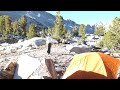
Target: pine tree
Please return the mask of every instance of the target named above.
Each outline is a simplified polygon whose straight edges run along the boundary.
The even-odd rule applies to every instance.
[[[48,34],[48,31],[49,30],[45,29],[45,38]]]
[[[47,29],[43,29],[41,32],[41,37],[45,37],[44,38],[48,35],[48,30]]]
[[[98,25],[97,29],[96,27],[97,30],[95,30],[94,34],[99,36],[103,36],[104,34],[104,29],[103,25]]]
[[[13,33],[12,32],[11,22],[12,22],[11,18],[9,16],[5,15],[4,18],[5,16],[5,29],[4,36],[5,34],[5,39],[8,39],[9,34]]]
[[[116,17],[115,17],[111,26],[109,27],[111,32],[112,32],[112,36],[114,37],[114,41],[112,41],[113,43],[112,48],[115,50],[120,50],[120,44],[119,39],[120,41],[120,18]]]
[[[60,33],[61,38],[65,38],[66,36],[67,31],[65,26],[63,26],[63,29]]]
[[[52,35],[52,30],[49,26],[47,32],[48,30],[48,33]]]
[[[83,32],[85,32],[85,25],[84,24],[80,24],[79,31],[79,35],[82,35]]]
[[[73,28],[72,33],[73,38],[74,36],[78,36],[78,30],[76,24]]]
[[[18,21],[19,28],[21,36],[26,37],[26,30],[27,20],[25,15],[23,15],[23,17],[22,15]]]
[[[5,21],[4,16],[0,16],[0,33],[4,33],[3,32],[5,29]]]
[[[20,35],[19,29],[17,28],[19,28],[18,23],[17,21],[16,21],[12,23],[13,33],[13,35]]]
[[[120,41],[119,43],[120,37],[120,18],[116,17],[116,19],[115,17],[113,21],[111,26],[110,24],[109,30],[106,32],[102,41],[103,43],[103,47],[107,47],[114,50],[120,50]]]
[[[29,38],[29,39],[37,36],[36,27],[36,25],[32,24],[30,24],[27,34],[27,38]]]
[[[7,15],[2,15],[4,16],[0,16],[0,31],[2,34],[2,38],[3,40],[8,39],[8,38],[10,35],[12,31],[11,22],[12,22],[11,18]]]
[[[1,16],[1,19],[0,24],[2,36],[2,40],[5,40],[6,39],[6,35],[5,24],[5,16],[3,16],[5,15]]]
[[[115,39],[115,38],[112,32],[109,30],[110,31],[106,32],[103,40],[103,46],[106,47],[111,48],[114,43],[116,42]]]
[[[65,33],[65,28],[63,24],[63,17],[60,15],[60,12],[57,12],[57,14],[56,14],[56,19],[54,23],[54,27],[52,31],[55,31],[53,32],[53,38],[54,38],[58,40],[64,37],[65,34],[64,33]],[[64,34],[64,35],[63,34]]]
[[[79,35],[81,35],[81,41],[84,42],[85,40],[85,28],[86,28],[84,24],[81,24],[79,30]]]
[[[44,37],[45,39],[45,32],[44,28],[41,32],[41,37]]]
[[[68,39],[72,38],[71,37],[71,31],[69,30],[67,30],[66,37]]]

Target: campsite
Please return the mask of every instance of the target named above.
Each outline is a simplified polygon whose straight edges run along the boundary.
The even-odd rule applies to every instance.
[[[0,75],[1,79],[11,79],[11,74],[13,79],[65,79],[66,74],[64,73],[70,73],[69,68],[72,70],[76,70],[74,72],[78,69],[79,70],[80,64],[79,60],[81,59],[79,58],[77,58],[76,64],[71,64],[73,65],[69,66],[72,62],[72,58],[73,60],[75,55],[75,57],[80,54],[89,53],[87,52],[96,53],[89,48],[85,49],[85,46],[77,46],[79,47],[83,47],[83,48],[79,50],[79,54],[71,51],[73,48],[71,47],[75,47],[78,45],[62,44],[53,44],[51,50],[51,54],[49,55],[46,53],[47,49],[47,47],[43,41],[43,46],[42,44],[38,45],[39,44],[33,44],[35,40],[42,42],[41,38],[34,38],[31,40],[25,41],[14,44],[5,44],[0,46],[3,48],[0,53],[1,53],[0,58],[0,67],[2,72],[0,72]],[[95,62],[88,67],[89,64],[90,63],[88,59],[95,58],[93,57],[98,58],[94,55],[92,56],[88,57],[90,58],[85,57],[87,61],[81,61],[84,66],[86,62],[86,66],[85,66],[81,69],[89,68],[85,70],[88,70],[98,72],[105,75],[111,71],[107,72],[106,71],[106,67],[102,66],[102,62],[101,61],[97,61],[96,62],[96,65],[95,64],[94,66]],[[109,79],[114,78],[115,78],[115,76],[113,77],[109,77]],[[100,68],[101,66],[102,71],[97,68]],[[113,68],[113,66],[110,62],[111,67]],[[7,51],[5,51],[9,49],[8,48],[12,50]],[[22,45],[22,43],[25,43],[25,42],[27,43]],[[93,60],[98,60],[100,59],[95,59]],[[110,59],[108,61],[112,62]],[[8,68],[13,68],[11,69],[6,69]],[[99,65],[98,62],[99,62],[101,64]],[[112,63],[115,65],[117,64]],[[96,68],[95,70],[95,66],[97,67]],[[97,64],[98,64],[98,66],[96,66]],[[104,69],[104,70],[102,69],[103,67]],[[115,73],[114,71],[114,73],[113,76]],[[98,79],[100,78],[99,76]],[[32,42],[32,46],[31,44]],[[105,55],[107,55],[106,53]],[[119,60],[118,58],[117,60]],[[67,69],[68,67],[68,71]],[[7,76],[6,74],[7,72]],[[75,79],[74,77],[73,79]],[[84,79],[86,79],[85,77]],[[102,79],[104,79],[103,77]],[[43,40],[44,42],[44,39]],[[49,61],[46,61],[47,60]],[[75,67],[77,68],[74,68]],[[117,72],[117,69],[116,70]]]
[[[73,12],[68,15],[68,12],[61,11],[62,15],[58,10],[55,15],[50,14],[49,11],[0,11],[0,79],[119,79],[120,77],[120,17],[113,17],[112,21],[106,24],[101,22],[94,22],[94,24],[88,24],[83,18],[79,17],[80,22],[79,24],[74,21],[67,19],[65,19],[63,13],[69,16],[72,14],[76,15],[80,15],[85,12],[77,11]],[[90,14],[83,15],[82,17],[93,13],[86,12]],[[97,17],[92,17],[90,21],[91,21]],[[77,17],[68,17],[74,19]],[[103,15],[108,12],[103,12],[105,13],[101,15]],[[95,19],[98,20],[99,18]],[[108,14],[111,15],[113,14]]]

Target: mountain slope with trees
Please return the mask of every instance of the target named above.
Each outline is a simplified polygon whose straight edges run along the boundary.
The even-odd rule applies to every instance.
[[[14,21],[18,20],[21,16],[25,15],[27,20],[27,25],[28,23],[27,27],[28,29],[28,25],[30,25],[31,23],[35,23],[33,24],[37,25],[37,29],[40,30],[42,30],[44,28],[53,27],[54,26],[54,22],[56,19],[57,18],[53,15],[47,12],[43,11],[0,11],[0,15],[6,15],[10,16],[13,21]],[[71,30],[72,32],[72,30],[75,25],[79,28],[80,25],[71,20],[70,19],[66,20],[63,19],[63,23],[65,26],[66,30]],[[94,26],[87,25],[86,28],[86,33],[94,33]]]

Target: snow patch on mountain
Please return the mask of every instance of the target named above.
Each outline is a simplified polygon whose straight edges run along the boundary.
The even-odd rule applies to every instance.
[[[39,12],[37,16],[38,17],[40,17],[41,16]]]
[[[74,26],[68,26],[72,28]]]
[[[36,19],[37,18],[33,17],[28,13],[26,13],[26,16],[32,18],[32,19]]]

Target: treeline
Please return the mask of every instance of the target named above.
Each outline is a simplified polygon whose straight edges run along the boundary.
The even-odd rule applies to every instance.
[[[30,24],[28,30],[26,29],[27,23],[26,15],[25,17],[24,15],[19,18],[19,19],[15,21],[11,21],[13,20],[9,17],[11,16],[5,15],[1,15],[0,18],[0,33],[3,41],[4,39],[5,41],[12,37],[18,36],[24,38],[29,38],[33,37],[37,35],[36,29],[36,25],[32,24]]]
[[[57,12],[56,15],[56,19],[54,23],[54,27],[50,28],[49,26],[48,29],[44,29],[40,31],[41,30],[37,30],[37,26],[36,25],[32,23],[26,29],[27,25],[27,20],[25,15],[21,16],[18,20],[14,21],[11,20],[10,16],[6,15],[1,15],[0,18],[0,35],[1,39],[6,41],[12,37],[14,37],[18,36],[24,38],[32,38],[37,36],[41,37],[45,37],[49,34],[48,33],[52,35],[53,38],[57,40],[64,39],[70,39],[76,36],[80,36],[81,37],[78,41],[78,42],[82,42],[86,41],[85,33],[86,27],[84,24],[80,24],[80,26],[78,27],[75,25],[73,28],[73,30],[66,30],[65,26],[63,22],[63,18],[60,14],[60,12]],[[107,30],[106,31],[104,25],[102,24],[96,26],[94,34],[99,36],[103,36],[103,38],[101,42],[100,41],[99,46],[103,47],[107,47],[112,50],[120,50],[120,18],[116,17],[112,22],[112,26],[111,24]]]
[[[19,18],[18,20],[14,21],[12,21],[11,17],[7,15],[1,15],[0,18],[0,33],[3,41],[4,40],[6,41],[12,37],[16,37],[17,36],[23,38],[29,38],[27,39],[32,38],[37,36],[41,37],[45,37],[49,34],[47,33],[51,34],[53,38],[57,40],[64,39],[70,39],[72,37],[76,36],[81,35],[82,37],[81,41],[84,41],[85,39],[85,25],[83,24],[80,25],[80,27],[74,26],[72,31],[70,30],[66,30],[65,26],[63,22],[63,18],[60,14],[60,12],[57,12],[56,15],[56,19],[54,23],[54,27],[50,28],[49,26],[48,29],[38,30],[37,31],[37,26],[35,24],[31,23],[28,27],[29,28],[25,28],[27,27],[27,20],[25,15],[24,17],[24,15]]]
[[[82,36],[82,37],[81,41],[85,41],[85,28],[86,28],[84,24],[81,24],[80,27],[77,27],[76,24],[73,28],[73,30],[66,30],[65,26],[63,22],[63,17],[61,16],[59,10],[56,14],[56,19],[54,23],[54,27],[50,28],[49,26],[47,31],[46,29],[42,30],[41,35],[42,37],[46,37],[48,33],[52,35],[53,38],[57,40],[64,39],[69,39],[76,36]]]
[[[107,31],[105,33],[104,31],[104,36],[102,40],[99,44],[101,47],[106,47],[113,51],[120,51],[120,18],[116,17],[113,19],[111,26],[110,24],[109,27]]]
[[[103,24],[97,26],[96,30],[95,28],[95,33],[94,34],[99,36],[103,36],[103,39],[100,41],[99,46],[102,47],[106,47],[110,49],[112,51],[120,51],[120,18],[119,17],[115,17],[113,20],[111,25],[109,25],[109,26],[105,31],[105,28]]]

